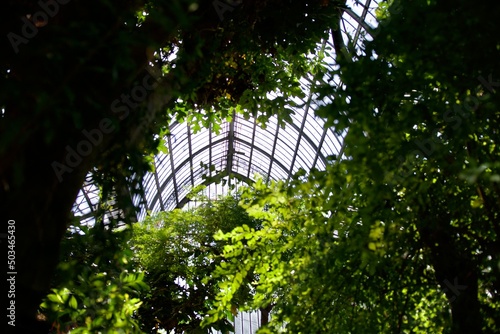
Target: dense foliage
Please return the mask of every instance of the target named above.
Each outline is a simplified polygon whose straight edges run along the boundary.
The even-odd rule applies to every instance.
[[[451,324],[446,301],[435,280],[432,268],[426,264],[423,252],[419,249],[415,231],[405,231],[388,217],[383,220],[363,217],[369,209],[362,207],[364,200],[354,193],[360,189],[347,184],[345,171],[330,169],[328,175],[318,173],[307,182],[300,180],[288,186],[283,183],[267,185],[259,179],[253,189],[247,189],[243,196],[243,204],[252,216],[263,220],[263,228],[258,231],[250,228],[217,235],[217,239],[229,241],[244,240],[225,249],[224,256],[228,260],[216,270],[216,276],[221,278],[219,311],[212,319],[223,316],[234,295],[242,285],[236,278],[252,273],[257,274],[256,294],[244,305],[251,310],[273,305],[272,320],[266,332],[280,332],[285,323],[287,332],[298,333],[340,333],[397,332],[438,333]],[[325,192],[334,188],[343,196],[342,202],[335,196],[326,196]]]
[[[134,224],[133,229],[102,223],[90,228],[77,223],[69,229],[62,243],[61,259],[53,284],[54,288],[41,305],[40,314],[52,324],[51,333],[96,333],[157,333],[163,331],[178,333],[212,333],[215,329],[225,333],[234,330],[232,322],[238,309],[252,293],[251,283],[255,280],[253,274],[242,278],[245,285],[235,297],[229,311],[219,320],[204,328],[200,327],[201,321],[214,311],[220,280],[212,276],[213,270],[226,260],[222,255],[229,243],[216,240],[214,235],[244,228],[260,229],[260,221],[251,217],[239,204],[238,194],[225,196],[214,201],[194,194],[201,189],[197,188],[193,193],[200,205],[192,209],[157,213],[146,218],[143,222]]]
[[[234,307],[273,310],[270,324],[261,331],[303,333],[368,333],[372,332],[419,333],[495,333],[500,331],[500,238],[499,107],[499,3],[425,0],[383,2],[379,8],[380,28],[372,32],[373,41],[366,43],[360,55],[353,57],[354,45],[343,45],[338,23],[344,3],[333,1],[243,1],[222,12],[209,1],[107,1],[91,4],[59,1],[48,22],[38,13],[41,9],[29,1],[9,1],[0,24],[4,36],[1,55],[0,124],[0,199],[4,216],[18,221],[16,302],[19,330],[28,333],[43,332],[34,321],[37,307],[48,288],[73,202],[89,170],[102,191],[105,204],[112,196],[129,224],[133,217],[130,192],[141,192],[141,175],[151,169],[151,156],[163,148],[162,137],[169,134],[168,125],[173,119],[216,128],[234,112],[256,116],[262,124],[274,114],[282,124],[290,117],[293,96],[300,96],[299,77],[308,70],[320,77],[338,75],[344,83],[340,86],[324,85],[315,92],[334,101],[317,111],[338,133],[346,133],[343,155],[320,171],[297,175],[289,184],[258,182],[242,194],[242,204],[254,218],[245,217],[233,202],[230,207],[206,206],[203,220],[193,213],[163,213],[135,231],[136,260],[146,271],[144,278],[130,266],[131,253],[126,249],[127,235],[98,229],[68,236],[57,286],[44,302],[45,316],[65,327],[80,326],[82,331],[140,330],[133,313],[147,326],[194,331],[204,315],[212,315],[204,323],[222,329]],[[304,56],[330,33],[334,36],[335,54],[339,67],[331,74]],[[142,310],[135,294],[146,290],[143,279],[152,287]],[[236,220],[216,220],[218,209]],[[276,99],[268,99],[269,92],[276,92]],[[258,229],[253,218],[263,221]],[[182,317],[171,317],[181,309]],[[216,278],[208,273],[214,267]]]
[[[51,333],[58,333],[92,333],[140,333],[140,324],[136,319],[136,314],[149,288],[144,281],[144,273],[138,271],[133,261],[133,253],[128,244],[131,237],[130,229],[112,229],[108,225],[105,229],[102,223],[91,228],[76,224],[68,232],[62,243],[61,252],[61,259],[53,283],[54,287],[44,300],[41,306],[40,313],[52,324]]]
[[[292,333],[365,333],[369,332],[468,333],[496,333],[500,328],[499,206],[500,201],[498,141],[500,97],[497,92],[499,67],[498,22],[495,18],[499,6],[464,2],[411,1],[381,8],[380,15],[387,18],[373,42],[366,43],[363,56],[340,60],[339,74],[345,84],[339,87],[320,89],[320,93],[334,97],[334,102],[317,112],[339,131],[346,130],[344,158],[334,162],[323,172],[315,171],[287,185],[280,183],[269,186],[261,182],[244,199],[246,207],[264,222],[262,231],[235,231],[218,237],[224,240],[246,239],[224,254],[232,261],[217,271],[227,280],[222,284],[220,310],[226,309],[232,295],[241,285],[230,276],[254,271],[260,274],[258,293],[249,304],[254,307],[275,303],[270,331],[278,331],[283,324]]]
[[[223,261],[222,254],[227,242],[217,241],[213,238],[216,232],[225,233],[244,225],[258,230],[258,221],[249,217],[245,210],[239,206],[237,197],[229,196],[215,201],[207,201],[195,209],[187,210],[175,210],[171,212],[161,212],[149,217],[145,221],[134,226],[134,234],[132,241],[137,267],[145,271],[145,280],[151,288],[150,293],[143,299],[144,303],[139,310],[138,317],[144,331],[155,333],[162,328],[169,333],[212,333],[212,330],[230,331],[233,327],[230,322],[238,304],[250,293],[246,285],[235,298],[228,312],[219,320],[204,329],[199,326],[201,322],[214,307],[216,294],[219,290],[218,280],[212,277],[212,272]],[[247,284],[252,279],[244,277]]]
[[[214,131],[220,122],[232,114],[231,107],[241,104],[240,112],[256,115],[262,123],[270,115],[279,114],[281,122],[289,117],[290,109],[285,108],[291,94],[297,94],[297,76],[306,71],[309,63],[303,54],[315,46],[321,36],[326,36],[332,24],[338,29],[342,3],[326,1],[209,1],[173,0],[123,1],[113,0],[93,2],[54,0],[47,1],[7,0],[0,15],[1,48],[0,59],[0,187],[1,217],[17,221],[16,240],[16,307],[17,329],[22,332],[44,332],[45,328],[35,321],[37,307],[49,288],[52,275],[57,265],[60,242],[70,221],[71,208],[87,174],[91,171],[95,182],[106,193],[116,193],[116,206],[124,211],[126,221],[130,223],[135,214],[129,195],[142,191],[140,177],[151,168],[151,157],[163,148],[163,136],[169,133],[168,126],[173,119],[192,121],[196,126],[214,125]],[[279,97],[273,100],[265,99],[270,91],[280,91]]]

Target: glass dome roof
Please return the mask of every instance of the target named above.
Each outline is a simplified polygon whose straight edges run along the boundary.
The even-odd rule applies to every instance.
[[[304,101],[296,100],[302,108],[293,108],[292,121],[283,128],[279,126],[276,117],[272,117],[267,123],[265,128],[260,127],[255,118],[245,119],[240,114],[235,114],[230,121],[223,124],[218,134],[210,129],[202,129],[195,134],[188,124],[175,122],[170,125],[170,136],[166,137],[169,154],[160,153],[154,159],[155,171],[143,178],[145,193],[143,198],[132,199],[139,208],[138,221],[142,220],[148,211],[155,212],[182,207],[189,202],[186,196],[192,187],[206,183],[210,197],[226,192],[228,187],[211,184],[214,176],[231,175],[229,182],[239,181],[245,183],[251,183],[256,173],[269,180],[287,180],[301,168],[307,171],[313,168],[324,169],[328,156],[341,157],[343,153],[342,134],[336,134],[333,129],[324,127],[324,121],[314,115],[318,106],[332,103],[328,98],[320,100],[317,95],[313,93],[315,86],[327,82],[332,85],[341,85],[338,78],[325,75],[322,82],[316,81],[311,73],[301,79],[301,86],[306,97]],[[362,0],[349,0],[344,10],[341,29],[345,44],[354,46],[355,50],[349,50],[351,57],[362,52],[361,44],[364,38],[370,39],[369,32],[378,25],[374,15],[380,1]],[[99,201],[99,190],[92,182],[89,174],[79,194],[73,208],[74,215],[81,218],[82,223],[92,223]],[[331,34],[329,39],[319,44],[317,49],[322,49],[327,56],[322,60],[322,65],[333,69],[335,65],[335,51]],[[104,219],[119,218],[120,212],[116,210],[106,214]],[[315,55],[311,55],[311,61],[315,61]]]

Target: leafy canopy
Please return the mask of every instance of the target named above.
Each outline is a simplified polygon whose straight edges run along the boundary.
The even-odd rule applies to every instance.
[[[158,213],[148,217],[145,221],[134,225],[134,233],[131,243],[134,247],[135,264],[145,272],[145,281],[151,288],[150,293],[143,299],[144,303],[139,310],[138,315],[143,330],[150,331],[154,328],[179,333],[211,333],[213,329],[225,332],[235,330],[228,320],[232,321],[238,305],[250,292],[248,286],[243,287],[239,294],[235,295],[235,299],[229,310],[220,318],[204,329],[200,327],[201,321],[214,310],[219,280],[211,276],[214,269],[225,261],[222,255],[225,249],[229,247],[228,243],[214,239],[215,233],[226,233],[234,229],[249,228],[258,228],[259,221],[251,217],[238,205],[239,199],[230,195],[214,201],[202,198],[203,204],[193,209]],[[246,277],[241,279],[248,285],[252,277]]]
[[[453,2],[414,1],[381,6],[379,14],[386,18],[374,33],[374,41],[365,43],[362,55],[350,61],[341,58],[338,72],[344,84],[338,87],[321,87],[318,93],[333,97],[333,103],[320,109],[318,115],[325,117],[328,125],[340,132],[347,131],[344,143],[345,158],[332,162],[323,172],[315,171],[288,184],[259,182],[243,196],[244,206],[263,221],[263,229],[259,231],[236,231],[218,236],[223,240],[248,240],[243,244],[235,243],[224,255],[230,259],[230,266],[217,269],[220,277],[253,271],[260,273],[257,293],[248,305],[253,308],[275,303],[271,324],[266,331],[279,331],[283,325],[292,333],[330,332],[355,333],[377,332],[464,333],[480,332],[493,333],[499,330],[499,240],[498,217],[500,206],[498,140],[500,97],[497,92],[499,67],[498,21],[493,17],[498,5],[474,5],[466,1]],[[219,313],[228,308],[232,296],[242,284],[228,277],[221,286]]]

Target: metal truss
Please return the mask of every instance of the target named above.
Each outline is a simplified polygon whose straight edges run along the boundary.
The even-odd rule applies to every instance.
[[[327,98],[320,99],[314,92],[316,86],[327,83],[331,85],[341,85],[339,78],[328,74],[320,80],[309,74],[300,80],[302,89],[306,96],[305,100],[297,100],[297,104],[304,107],[293,109],[292,122],[281,128],[276,117],[271,117],[265,128],[261,128],[255,118],[245,119],[240,114],[234,114],[231,120],[222,124],[220,133],[216,133],[210,128],[194,133],[188,124],[174,122],[170,126],[170,135],[166,139],[169,154],[160,153],[154,158],[155,171],[147,175],[142,181],[145,191],[144,196],[133,198],[133,202],[139,207],[137,220],[141,221],[147,213],[169,210],[182,207],[190,202],[186,196],[192,187],[206,183],[210,198],[214,194],[223,194],[228,191],[228,185],[235,180],[241,183],[248,184],[252,182],[256,174],[260,174],[267,180],[289,180],[294,173],[301,169],[308,171],[314,168],[321,170],[325,168],[328,156],[334,155],[340,159],[343,154],[343,134],[336,133],[334,129],[325,127],[325,121],[314,114],[320,106],[333,102]],[[341,22],[341,28],[344,45],[352,47],[347,51],[353,58],[363,52],[362,43],[377,25],[374,13],[379,1],[367,0],[351,0],[346,3]],[[73,212],[85,222],[91,222],[96,211],[99,195],[96,187],[87,180],[84,184],[73,207]],[[336,65],[335,61],[336,57],[332,34],[317,47],[326,55],[321,65],[333,70]],[[218,176],[224,178],[227,182],[225,186],[210,184]],[[213,166],[209,170],[203,166]]]

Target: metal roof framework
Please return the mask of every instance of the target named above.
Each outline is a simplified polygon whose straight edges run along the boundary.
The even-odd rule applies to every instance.
[[[325,121],[314,114],[318,107],[333,102],[328,98],[320,99],[314,92],[316,86],[328,83],[332,85],[341,85],[339,78],[326,74],[320,82],[310,73],[300,80],[302,90],[307,98],[295,101],[302,108],[293,108],[292,122],[281,128],[275,115],[270,118],[265,128],[260,127],[255,118],[244,119],[242,115],[234,114],[231,121],[223,123],[220,132],[216,133],[209,127],[194,133],[188,124],[175,122],[170,125],[170,136],[165,137],[169,154],[159,153],[154,159],[155,171],[145,176],[142,182],[145,190],[144,196],[133,198],[133,202],[139,207],[138,221],[142,220],[148,212],[164,211],[182,207],[189,203],[187,196],[191,188],[203,184],[207,185],[206,193],[210,198],[228,192],[228,184],[236,180],[247,185],[253,181],[255,174],[259,174],[268,180],[287,180],[301,168],[308,171],[314,168],[321,170],[325,168],[328,156],[334,155],[339,159],[343,154],[343,134],[338,134],[331,128],[325,127]],[[342,36],[346,45],[353,45],[354,49],[349,49],[349,56],[354,57],[362,52],[363,39],[369,39],[371,30],[377,27],[377,21],[374,14],[380,0],[348,0],[341,21]],[[73,206],[73,212],[85,224],[93,224],[99,201],[99,190],[92,182],[89,174]],[[335,66],[335,52],[332,33],[329,38],[318,45],[318,51],[322,50],[326,55],[321,65],[333,70]],[[232,175],[224,186],[212,183],[201,176],[206,175],[213,177],[218,175]],[[118,218],[120,214],[116,211],[106,213],[104,219]],[[315,61],[315,56],[311,55],[311,61]]]

